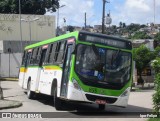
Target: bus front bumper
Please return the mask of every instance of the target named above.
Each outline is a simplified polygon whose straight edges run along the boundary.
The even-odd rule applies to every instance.
[[[68,89],[67,100],[78,101],[92,103],[97,103],[97,100],[105,100],[106,104],[105,102],[106,105],[110,105],[122,107],[126,107],[128,104],[128,100],[130,91],[130,87],[125,90],[120,96],[109,96],[97,94],[93,93],[85,92],[76,86],[76,87],[75,89],[75,84],[73,84],[73,83],[69,81]]]

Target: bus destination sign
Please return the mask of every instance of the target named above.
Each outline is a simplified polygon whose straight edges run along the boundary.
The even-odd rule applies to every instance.
[[[95,36],[86,35],[85,41],[96,43],[103,44],[110,46],[118,47],[122,48],[126,48],[126,42],[124,41],[116,40],[107,38],[103,38]]]

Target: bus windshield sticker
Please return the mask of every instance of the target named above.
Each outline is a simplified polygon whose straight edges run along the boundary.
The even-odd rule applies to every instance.
[[[103,80],[104,79],[104,75],[102,73],[98,73],[98,76],[97,76],[99,80]]]
[[[94,76],[97,76],[98,75],[98,71],[95,71],[94,74]]]
[[[48,47],[48,45],[45,45],[41,48],[43,49],[47,49]]]
[[[105,54],[105,49],[101,48],[99,48],[99,53],[104,54]]]

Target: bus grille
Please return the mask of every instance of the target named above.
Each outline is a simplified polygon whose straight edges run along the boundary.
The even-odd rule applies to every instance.
[[[88,100],[92,101],[96,101],[97,99],[101,100],[105,100],[106,102],[110,104],[116,102],[117,98],[107,97],[97,96],[95,95],[85,94]]]

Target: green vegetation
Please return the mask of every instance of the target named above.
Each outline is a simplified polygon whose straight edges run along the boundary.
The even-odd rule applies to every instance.
[[[154,38],[155,41],[159,41],[160,43],[160,32],[156,34]]]
[[[149,121],[160,121],[160,118],[151,118],[149,119],[147,120]]]
[[[135,34],[129,38],[134,39],[150,39],[152,38],[148,35],[146,34],[148,33],[142,32],[135,32]]]
[[[57,0],[21,0],[21,13],[24,14],[35,14],[44,15],[46,13],[46,9],[50,10],[50,11],[54,12],[57,10],[55,9],[59,7],[59,1]],[[19,0],[0,0],[0,13],[9,14],[18,14],[19,12]]]
[[[160,111],[160,58],[158,57],[152,62],[152,66],[155,70],[156,75],[155,78],[154,82],[156,86],[155,87],[155,92],[153,96],[154,111],[157,115]]]
[[[156,57],[160,57],[160,46],[157,46],[155,49],[155,55]]]
[[[154,41],[155,39],[154,45],[155,47],[160,46],[160,32],[158,33],[154,36]]]
[[[138,83],[143,85],[144,83],[144,81],[142,77],[142,72],[146,66],[147,65],[151,62],[150,61],[154,59],[155,57],[154,52],[152,52],[145,46],[143,45],[138,48],[135,48],[133,51],[133,58],[136,63],[136,67],[139,73],[140,77],[138,79]]]
[[[140,24],[131,24],[127,26],[127,30],[131,33],[133,33],[137,31],[141,28]]]

